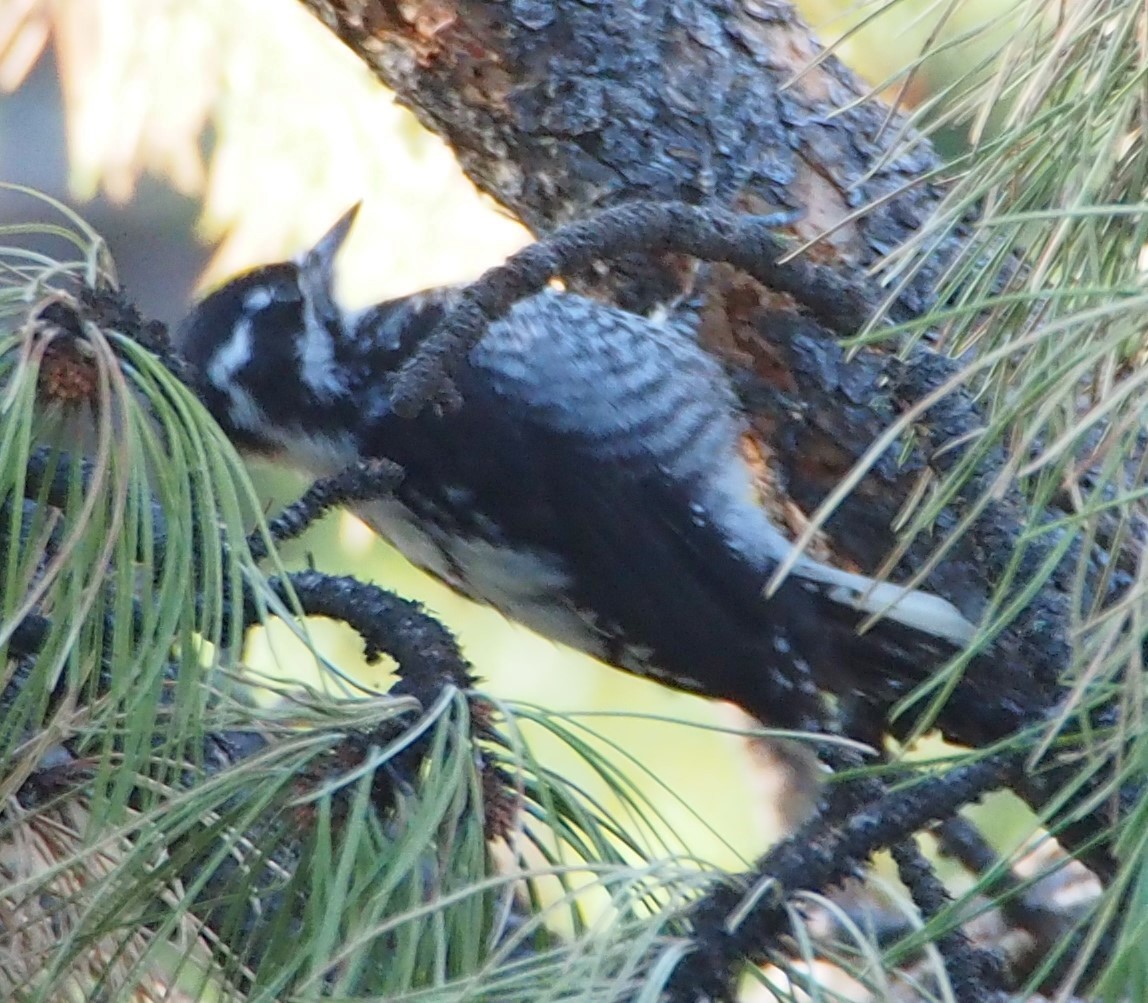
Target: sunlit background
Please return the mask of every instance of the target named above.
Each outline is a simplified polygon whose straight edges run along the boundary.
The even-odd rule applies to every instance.
[[[129,294],[145,313],[170,323],[180,319],[195,288],[220,280],[243,266],[286,256],[315,238],[354,201],[365,203],[342,261],[341,281],[347,300],[358,303],[472,277],[525,242],[525,232],[473,189],[442,144],[423,130],[334,38],[290,0],[0,0],[0,180],[32,186],[73,202],[108,241]],[[735,731],[746,724],[735,712],[636,680],[563,650],[460,600],[404,563],[350,515],[333,516],[287,553],[334,573],[355,573],[423,601],[457,630],[488,691],[509,699],[587,712],[586,723],[633,758],[633,771],[686,845],[704,858],[728,867],[759,852],[777,826],[761,773]],[[844,46],[843,53],[874,82],[884,82],[919,53],[951,8],[906,2]],[[926,100],[973,57],[965,44],[923,64],[906,85],[892,84],[885,93],[910,103]],[[999,0],[977,0],[941,26],[946,37],[975,34],[981,18],[1006,31]],[[255,636],[247,658],[295,670],[304,662],[283,637]],[[352,670],[360,665],[355,637],[319,623],[314,630],[333,660]],[[826,6],[834,0],[810,0],[810,13],[832,34],[868,20],[875,8],[854,8],[847,16]],[[280,473],[258,472],[271,509],[293,497],[302,483]],[[33,201],[0,192],[0,224],[44,215]],[[652,719],[661,717],[698,722],[690,729]],[[659,784],[643,776],[638,762],[656,771]],[[538,755],[560,757],[562,750],[541,745]]]

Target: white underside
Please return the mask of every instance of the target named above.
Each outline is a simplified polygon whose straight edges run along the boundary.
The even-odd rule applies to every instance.
[[[589,617],[561,598],[569,593],[570,577],[556,557],[534,550],[505,548],[478,538],[435,536],[423,528],[410,510],[396,498],[387,498],[356,506],[356,513],[414,565],[436,577],[469,598],[490,605],[505,616],[550,639],[600,658],[606,653],[604,640]]]

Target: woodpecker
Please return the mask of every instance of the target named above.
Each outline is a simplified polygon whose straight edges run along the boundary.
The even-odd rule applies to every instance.
[[[396,491],[360,506],[357,514],[411,561],[461,593],[544,635],[615,666],[706,696],[731,700],[769,725],[814,728],[825,719],[821,691],[862,694],[873,679],[904,678],[906,691],[969,642],[974,626],[939,596],[880,582],[801,555],[779,588],[767,595],[766,584],[793,546],[759,504],[753,475],[740,446],[746,427],[722,369],[678,318],[658,321],[570,293],[547,290],[523,300],[489,328],[455,378],[462,404],[455,410],[403,418],[390,409],[390,389],[394,373],[457,302],[457,288],[433,289],[352,312],[339,306],[334,287],[336,256],[355,219],[352,208],[317,244],[292,260],[255,268],[224,283],[195,306],[177,336],[183,355],[199,371],[203,401],[239,449],[326,477],[365,459],[386,458],[406,471]],[[863,634],[857,628],[875,612],[882,617]]]

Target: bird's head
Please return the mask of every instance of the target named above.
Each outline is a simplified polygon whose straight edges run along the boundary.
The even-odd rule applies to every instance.
[[[346,364],[352,350],[353,332],[334,295],[334,261],[359,211],[356,204],[314,246],[292,260],[255,268],[236,276],[203,298],[178,329],[177,347],[198,373],[200,396],[221,426],[238,446],[254,454],[277,455],[320,473],[346,464],[351,445],[344,441],[350,424],[352,371]]]

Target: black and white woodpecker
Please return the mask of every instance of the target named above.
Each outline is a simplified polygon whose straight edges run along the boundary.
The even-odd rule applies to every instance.
[[[900,676],[911,686],[969,641],[974,627],[941,597],[854,575],[802,555],[780,587],[767,597],[765,585],[792,547],[759,504],[753,475],[739,447],[744,426],[724,373],[681,323],[652,320],[579,296],[548,289],[520,302],[489,328],[455,379],[463,403],[451,413],[399,418],[388,404],[392,376],[421,340],[432,333],[458,296],[454,289],[435,289],[348,313],[337,305],[333,262],[354,220],[352,209],[312,248],[294,259],[243,272],[200,301],[182,327],[179,348],[200,373],[205,404],[241,450],[280,460],[316,476],[331,475],[366,458],[387,458],[406,472],[394,493],[358,507],[358,514],[407,558],[461,593],[548,637],[623,669],[707,696],[731,700],[770,725],[809,728],[823,720],[818,691],[863,692],[869,678]],[[863,634],[856,628],[874,612],[883,617]]]

